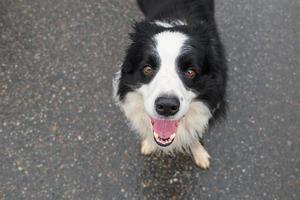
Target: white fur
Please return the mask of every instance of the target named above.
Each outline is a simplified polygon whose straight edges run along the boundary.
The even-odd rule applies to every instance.
[[[153,24],[159,25],[157,26],[161,26],[167,28],[171,28],[175,26],[186,25],[186,23],[180,20],[176,20],[171,22],[166,22],[157,20],[153,22],[155,23]]]
[[[113,79],[112,85],[113,87],[113,97],[117,105],[118,104],[120,103],[118,98],[117,91],[118,93],[119,84],[121,76],[121,70],[119,70],[119,71],[115,73],[115,75]]]

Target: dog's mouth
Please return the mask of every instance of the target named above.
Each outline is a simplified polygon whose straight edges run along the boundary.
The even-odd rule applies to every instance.
[[[152,118],[151,120],[153,131],[153,135],[154,139],[158,145],[165,147],[170,145],[173,142],[176,135],[179,120],[161,119],[156,119]]]

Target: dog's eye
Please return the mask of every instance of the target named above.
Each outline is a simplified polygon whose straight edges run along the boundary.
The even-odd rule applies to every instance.
[[[154,71],[152,67],[150,66],[152,65],[146,64],[143,69],[143,71],[144,75],[148,76],[152,76],[154,73]]]
[[[197,74],[197,72],[194,68],[190,67],[184,72],[185,77],[189,79],[191,79],[195,78],[195,77]]]

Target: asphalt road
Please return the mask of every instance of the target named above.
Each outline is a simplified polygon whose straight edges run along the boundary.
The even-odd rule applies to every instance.
[[[128,40],[127,34],[133,21],[143,18],[133,0],[0,0],[0,199],[164,199],[261,200],[296,200],[300,199],[300,59],[300,0],[236,0],[216,1],[216,14],[222,38],[226,46],[229,64],[228,102],[230,107],[226,121],[219,124],[203,137],[205,144],[213,159],[212,165],[209,171],[203,171],[197,168],[189,157],[184,155],[143,157],[140,153],[140,144],[136,134],[129,129],[123,116],[112,100],[111,78],[119,68]]]

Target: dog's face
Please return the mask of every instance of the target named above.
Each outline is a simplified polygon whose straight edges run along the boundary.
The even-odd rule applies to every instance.
[[[221,103],[224,91],[220,89],[220,85],[223,81],[223,74],[219,72],[211,65],[219,60],[211,61],[214,47],[211,46],[211,39],[207,31],[197,31],[197,35],[193,35],[183,27],[177,30],[160,27],[150,24],[138,24],[132,37],[133,42],[128,49],[122,68],[117,89],[117,94],[121,103],[126,101],[126,96],[133,92],[140,95],[144,105],[136,112],[143,112],[147,115],[152,128],[154,139],[161,146],[167,146],[171,144],[175,138],[178,127],[189,112],[198,112],[193,110],[201,109],[207,111],[207,122],[211,116],[212,111]],[[201,102],[202,107],[196,108],[192,108],[193,102]]]

